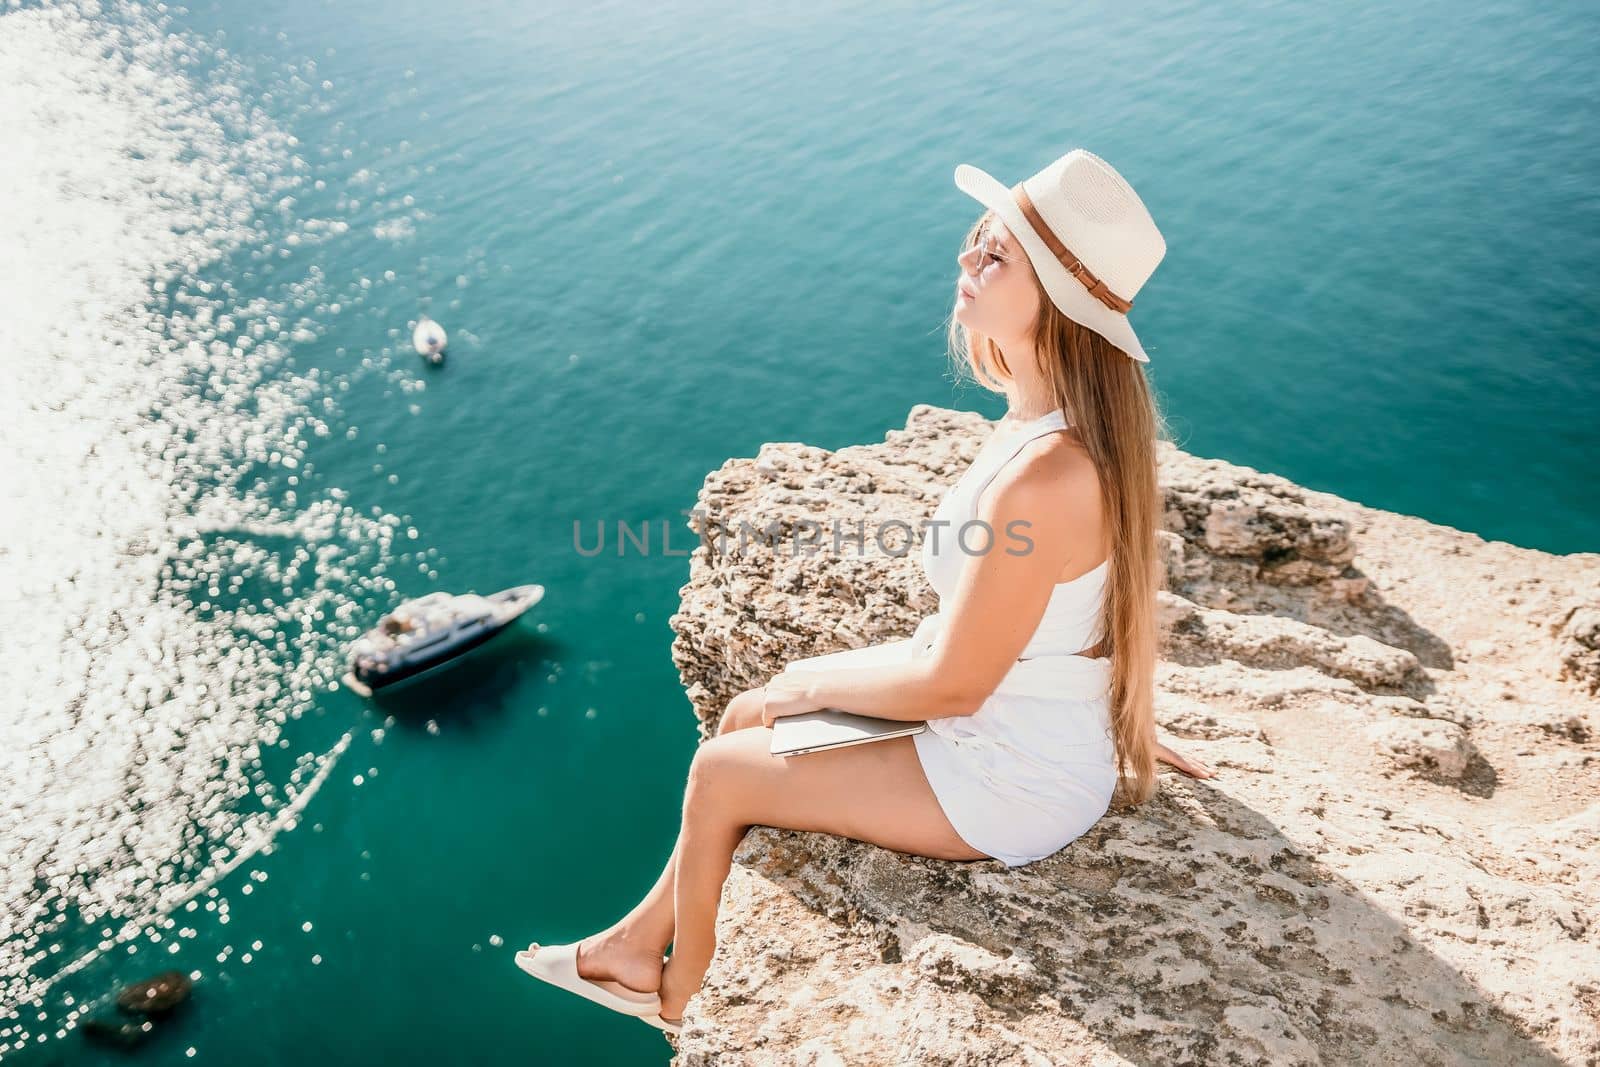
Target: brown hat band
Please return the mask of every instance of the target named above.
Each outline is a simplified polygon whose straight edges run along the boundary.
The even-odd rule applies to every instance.
[[[1061,264],[1087,288],[1090,294],[1114,311],[1125,314],[1132,308],[1132,301],[1126,300],[1114,293],[1083,264],[1056,236],[1039,213],[1021,183],[1017,183],[1011,191],[1017,204],[1026,220]]]

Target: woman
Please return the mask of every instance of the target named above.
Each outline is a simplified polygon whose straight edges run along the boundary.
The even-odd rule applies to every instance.
[[[941,601],[912,639],[799,660],[762,687],[736,696],[691,762],[678,843],[653,889],[612,927],[572,945],[530,947],[516,959],[532,975],[674,1032],[714,957],[714,918],[734,850],[752,824],[832,833],[946,861],[996,859],[1012,867],[1048,856],[1086,831],[1105,813],[1121,778],[1133,805],[1153,796],[1157,759],[1199,778],[1214,772],[1157,742],[1152,705],[1157,638],[1155,596],[1164,572],[1156,546],[1161,507],[1154,450],[1160,423],[1142,367],[1148,360],[1126,317],[1133,298],[1165,253],[1165,242],[1133,188],[1106,162],[1079,148],[1010,190],[975,166],[958,166],[955,184],[988,208],[963,243],[950,338],[956,355],[986,385],[1007,396],[1009,410],[974,462],[945,496],[923,543],[922,564]],[[891,719],[929,721],[923,733],[787,758],[768,753],[772,721],[824,707]]]

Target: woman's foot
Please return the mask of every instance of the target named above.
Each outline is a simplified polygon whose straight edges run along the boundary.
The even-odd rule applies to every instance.
[[[641,944],[622,931],[612,928],[590,936],[579,942],[576,959],[579,976],[590,980],[609,979],[637,992],[656,992],[660,987],[664,964],[661,946]]]
[[[660,999],[659,1014],[664,1021],[674,1025],[680,1025],[688,1002],[701,987],[704,977],[704,970],[698,975],[685,975],[685,965],[681,963],[675,964],[676,956],[669,958],[662,972],[658,991]]]

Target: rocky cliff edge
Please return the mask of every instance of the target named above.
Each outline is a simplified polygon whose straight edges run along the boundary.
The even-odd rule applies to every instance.
[[[1163,640],[1156,716],[1163,736],[1218,770],[1203,782],[1163,769],[1157,799],[1128,813],[1112,813],[1058,854],[1021,868],[924,859],[833,836],[756,827],[744,839],[724,891],[717,958],[676,1042],[678,1065],[1009,1064],[1600,1064],[1600,554],[1551,555],[1373,508],[1161,444],[1167,590],[1160,599]],[[908,635],[938,601],[890,519],[916,531],[993,427],[979,415],[919,405],[882,443],[829,450],[774,442],[709,474],[690,524],[701,537],[674,626],[673,654],[706,737],[729,699],[801,657]]]

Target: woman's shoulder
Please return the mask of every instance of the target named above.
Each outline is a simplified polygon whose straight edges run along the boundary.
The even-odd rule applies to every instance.
[[[1063,496],[1072,501],[1074,507],[1082,507],[1084,495],[1098,500],[1100,489],[1098,471],[1075,431],[1069,427],[1065,431],[1041,434],[1023,445],[1012,460],[996,473],[992,488],[999,489],[1003,486],[1024,500],[1032,496],[1042,500],[1061,500]]]
[[[1044,434],[1025,444],[1009,464],[1001,469],[983,494],[982,506],[1010,514],[1026,514],[1031,521],[1063,532],[1079,529],[1098,538],[1102,498],[1098,473],[1092,460],[1071,429],[1066,432]]]

